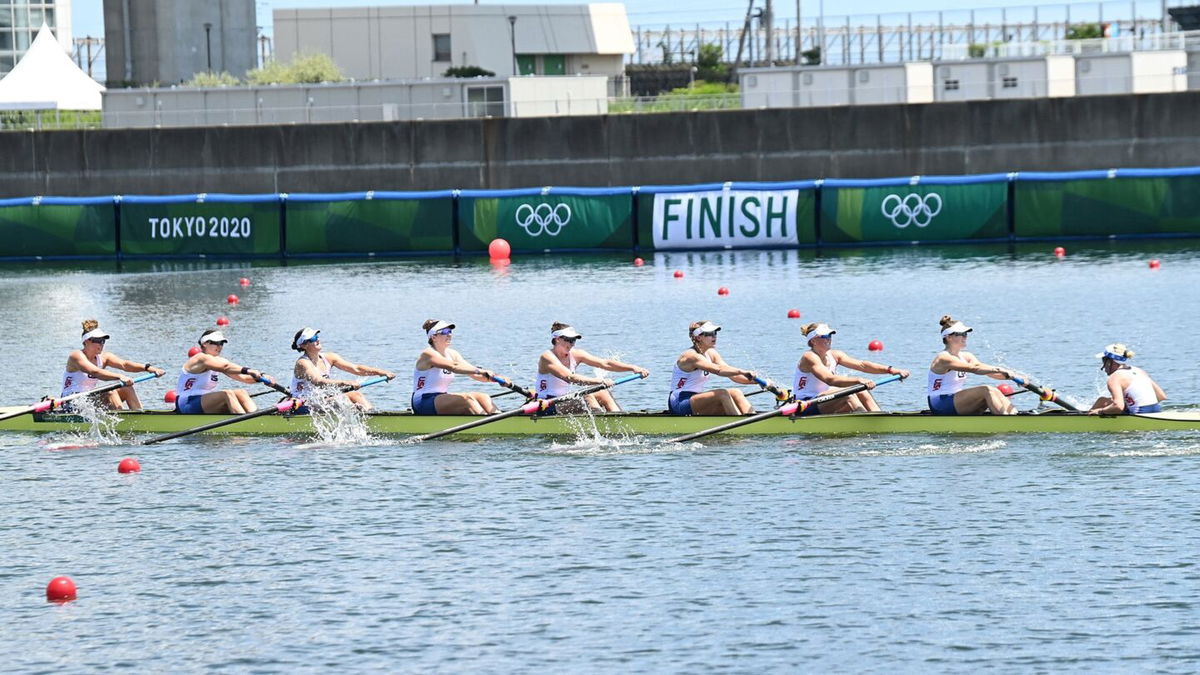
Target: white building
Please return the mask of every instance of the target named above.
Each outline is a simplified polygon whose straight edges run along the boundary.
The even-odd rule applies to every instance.
[[[803,67],[747,68],[739,71],[743,105],[748,108],[769,107],[808,107],[898,103],[925,103],[934,101],[932,65],[928,62],[862,65],[840,67],[820,66]]]
[[[287,60],[297,53],[322,53],[330,56],[346,76],[358,80],[378,80],[438,77],[454,66],[477,66],[501,75],[589,75],[622,76],[625,56],[634,52],[632,35],[623,4],[603,3],[580,5],[482,5],[478,4],[275,10],[273,14],[276,58]]]
[[[1055,97],[1075,96],[1075,63],[1071,56],[1051,55],[1030,58],[986,59],[951,62],[938,62],[935,66],[935,99],[939,101]]]
[[[1,0],[0,5],[0,76],[8,73],[28,50],[43,22],[49,25],[65,51],[72,52],[73,40],[71,21],[71,0]]]
[[[1188,86],[1188,54],[1183,50],[1164,51],[1150,51],[1119,54],[1081,54],[1075,57],[1076,86],[1078,95],[1133,94],[1186,91]]]

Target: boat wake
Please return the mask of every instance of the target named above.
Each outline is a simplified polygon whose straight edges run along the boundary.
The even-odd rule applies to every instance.
[[[788,445],[803,447],[803,453],[811,455],[837,457],[893,457],[978,454],[995,452],[1007,447],[1008,443],[1001,439],[975,440],[945,440],[934,443],[911,444],[911,440],[899,439],[867,438],[836,444],[823,443],[817,444],[810,439],[797,439],[789,441]]]
[[[124,443],[116,431],[119,418],[114,412],[103,406],[98,405],[87,396],[73,401],[73,413],[87,423],[87,427],[80,431],[57,433],[52,435],[41,443],[46,450],[61,451],[120,445]]]

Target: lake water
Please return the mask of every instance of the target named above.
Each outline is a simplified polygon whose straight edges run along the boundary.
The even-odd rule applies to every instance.
[[[8,671],[148,670],[494,672],[1034,671],[1193,672],[1199,667],[1200,433],[1122,435],[705,439],[704,444],[666,448],[655,439],[449,439],[414,446],[397,439],[194,437],[147,448],[130,439],[74,450],[51,450],[69,438],[0,433],[1,667]],[[1109,342],[1127,342],[1181,410],[1200,404],[1195,338],[1200,332],[1200,242],[1076,243],[1057,261],[1047,245],[846,250],[657,254],[635,269],[629,255],[529,257],[499,269],[480,259],[294,264],[174,262],[0,267],[1,348],[7,356],[0,403],[23,404],[55,391],[82,318],[97,317],[112,335],[111,351],[167,367],[171,377],[142,387],[144,401],[161,401],[190,345],[220,314],[231,317],[229,358],[284,378],[293,360],[290,338],[304,324],[320,328],[327,349],[401,374],[394,383],[364,390],[380,408],[404,408],[426,317],[456,321],[455,346],[474,362],[529,383],[552,320],[569,321],[586,336],[580,346],[649,367],[653,376],[614,391],[628,409],[661,409],[690,320],[708,318],[724,325],[718,346],[727,360],[788,382],[803,345],[798,326],[817,319],[836,327],[835,347],[914,371],[914,378],[876,391],[885,408],[916,409],[923,405],[925,369],[939,346],[937,319],[949,312],[975,328],[970,347],[981,359],[1026,371],[1079,403],[1090,402],[1104,382],[1093,355]],[[44,585],[59,573],[77,581],[80,599],[63,607],[44,602]],[[119,476],[115,464],[128,455],[141,460],[142,474]],[[874,356],[865,347],[876,338],[887,348]]]

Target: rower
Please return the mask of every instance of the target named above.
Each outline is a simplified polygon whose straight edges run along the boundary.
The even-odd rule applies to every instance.
[[[793,395],[799,401],[809,400],[823,394],[832,387],[842,388],[862,384],[869,390],[875,387],[874,379],[844,376],[836,372],[839,366],[870,374],[899,374],[903,379],[909,376],[909,371],[851,357],[842,350],[831,349],[832,337],[837,331],[822,323],[808,323],[801,328],[801,332],[808,340],[809,351],[805,352],[798,361],[794,376]],[[877,412],[881,409],[869,391],[863,391],[803,409],[802,416],[821,414],[865,412]]]
[[[120,380],[125,386],[107,393],[98,399],[101,405],[110,409],[140,410],[142,406],[133,385],[133,379],[108,369],[113,368],[127,372],[150,372],[160,376],[166,372],[147,363],[138,363],[124,359],[104,349],[110,335],[100,328],[97,320],[89,319],[82,322],[82,347],[70,353],[66,364],[60,398],[94,389],[100,380],[111,381]]]
[[[1168,398],[1159,385],[1142,369],[1128,364],[1128,360],[1134,356],[1134,352],[1121,343],[1107,345],[1096,357],[1102,359],[1101,368],[1107,375],[1107,387],[1111,396],[1098,398],[1089,411],[1089,414],[1134,414],[1162,412],[1161,402]]]
[[[480,382],[491,382],[498,378],[494,373],[469,363],[451,345],[455,324],[443,320],[429,319],[422,324],[429,346],[421,352],[414,366],[412,404],[414,414],[427,415],[468,414],[472,415],[493,414],[500,412],[488,394],[476,391],[449,393],[448,388],[456,375],[464,375]]]
[[[223,349],[228,340],[218,329],[210,329],[203,332],[198,341],[201,351],[189,358],[183,366],[177,383],[175,412],[183,414],[243,414],[258,409],[245,389],[217,390],[218,374],[223,373],[232,379],[248,384],[262,381],[273,386],[274,380],[260,371],[238,365],[221,356]]]
[[[727,364],[716,350],[717,334],[722,327],[706,320],[693,322],[689,327],[689,335],[692,345],[677,358],[672,373],[673,387],[668,399],[668,410],[675,415],[735,415],[752,413],[753,408],[742,392],[736,388],[727,388],[704,391],[710,374],[722,376],[740,384],[756,384],[755,372]]]
[[[612,387],[612,380],[579,375],[576,371],[580,364],[611,372],[636,372],[644,378],[650,373],[644,368],[613,359],[597,357],[575,345],[583,336],[567,323],[555,322],[550,328],[551,348],[540,355],[539,359],[535,393],[538,399],[555,399],[568,393],[570,384],[589,385],[603,384]],[[585,406],[589,410],[599,412],[621,412],[609,389],[584,396],[584,401],[575,400],[563,401],[561,409],[558,403],[551,404],[541,413],[546,414],[581,412]]]
[[[1011,374],[1003,368],[984,364],[971,353],[964,350],[968,334],[974,330],[946,314],[940,321],[942,339],[945,349],[937,354],[931,363],[928,377],[927,398],[931,413],[938,415],[969,415],[987,412],[1007,415],[1016,414],[1016,409],[1002,392],[995,386],[986,385],[964,388],[967,373],[985,375],[1000,380],[1011,379]]]
[[[345,390],[345,397],[361,410],[367,411],[373,408],[365,396],[357,390],[358,382],[330,378],[332,367],[359,376],[377,375],[387,377],[389,381],[395,377],[394,373],[379,368],[352,363],[333,352],[323,352],[319,331],[306,326],[296,333],[291,344],[292,349],[302,353],[295,363],[290,389],[292,397],[311,403],[314,395],[319,399],[322,394],[318,390],[324,387],[335,387]],[[309,412],[306,404],[297,411],[302,414]]]

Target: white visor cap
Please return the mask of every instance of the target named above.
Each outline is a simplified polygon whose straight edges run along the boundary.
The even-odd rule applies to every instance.
[[[967,333],[972,331],[973,329],[964,325],[961,321],[957,321],[940,332],[943,338],[955,333]]]
[[[584,337],[572,327],[568,326],[567,327],[551,332],[552,339],[558,337],[579,339]]]
[[[819,323],[809,334],[809,340],[819,337],[827,337],[836,333],[837,331],[833,329],[825,323]]]
[[[1127,350],[1126,345],[1119,343],[1114,343],[1105,347],[1103,352],[1096,354],[1095,357],[1100,359],[1107,358],[1119,363],[1124,363],[1129,359],[1124,355]]]
[[[305,343],[319,339],[320,330],[316,330],[306,326],[300,333],[293,343],[293,347],[297,348]]]
[[[201,340],[201,344],[208,343],[224,343],[229,341],[220,331],[215,331],[217,332],[210,333],[204,336]]]
[[[692,337],[698,337],[704,333],[714,333],[721,330],[721,326],[715,324],[710,321],[706,321],[701,325],[695,328],[692,332]]]
[[[456,325],[447,321],[439,320],[427,330],[427,337],[431,337],[440,331],[446,329],[455,329]]]
[[[85,342],[92,339],[109,339],[111,336],[106,332],[99,328],[97,328],[83,334],[81,339]]]

